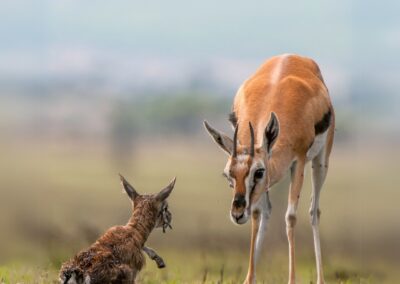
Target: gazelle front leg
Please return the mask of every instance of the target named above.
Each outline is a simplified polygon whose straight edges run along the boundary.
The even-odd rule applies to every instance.
[[[246,279],[244,283],[247,284],[251,284],[256,282],[256,266],[257,262],[261,249],[263,240],[267,226],[267,224],[271,211],[271,205],[267,191],[260,197],[259,204],[255,205],[259,208],[253,211],[252,216],[252,230],[250,252],[249,266]]]
[[[296,224],[296,213],[301,190],[303,184],[304,176],[305,159],[302,158],[297,160],[291,167],[291,183],[289,193],[288,202],[288,206],[287,211],[285,216],[287,236],[289,245],[289,284],[295,284],[295,249],[294,228]]]

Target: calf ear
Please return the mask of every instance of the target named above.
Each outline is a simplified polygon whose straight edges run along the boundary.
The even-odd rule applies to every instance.
[[[206,122],[208,121],[204,121],[204,125],[206,129],[213,139],[217,145],[219,145],[228,155],[232,155],[233,147],[233,140],[226,135],[218,131],[212,127]]]
[[[271,111],[271,116],[267,126],[265,129],[264,133],[263,142],[263,146],[268,155],[271,155],[272,151],[272,148],[278,137],[279,133],[280,125],[279,127],[279,122],[275,113]]]
[[[132,201],[139,195],[133,187],[121,174],[119,174],[120,176],[121,182],[123,187],[125,191],[128,195]]]
[[[176,176],[170,183],[168,186],[163,189],[156,195],[156,199],[159,201],[163,201],[166,200],[172,191],[174,187],[176,180]]]

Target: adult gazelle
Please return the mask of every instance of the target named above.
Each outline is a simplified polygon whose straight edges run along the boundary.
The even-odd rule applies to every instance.
[[[268,193],[269,189],[275,184],[290,170],[291,178],[288,200],[288,205],[285,217],[287,235],[289,246],[289,283],[295,283],[295,251],[294,230],[296,223],[296,212],[304,179],[304,168],[309,160],[312,165],[312,197],[310,211],[317,270],[317,283],[324,283],[319,234],[319,202],[320,192],[328,171],[328,164],[334,136],[334,112],[327,89],[318,66],[313,60],[301,56],[285,54],[269,59],[257,70],[255,74],[242,84],[235,97],[232,112],[229,119],[235,129],[233,139],[211,127],[207,122],[203,122],[207,130],[214,140],[229,156],[224,173],[233,191],[233,199],[231,209],[231,218],[234,223],[243,224],[252,219],[252,232],[248,273],[244,283],[255,283],[255,266],[271,209]]]

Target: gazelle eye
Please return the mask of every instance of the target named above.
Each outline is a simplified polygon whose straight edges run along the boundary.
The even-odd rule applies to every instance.
[[[254,174],[254,181],[260,180],[262,177],[263,179],[263,177],[265,170],[266,169],[257,169]]]

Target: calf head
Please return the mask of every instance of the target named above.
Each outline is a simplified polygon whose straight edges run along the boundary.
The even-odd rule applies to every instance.
[[[170,224],[172,220],[172,216],[168,208],[168,204],[167,199],[171,193],[175,185],[176,177],[164,188],[159,192],[155,194],[147,195],[143,195],[139,194],[129,182],[121,175],[120,176],[122,185],[125,191],[131,200],[133,209],[133,215],[137,212],[144,213],[150,218],[155,218],[155,227],[163,228],[163,232],[165,232],[166,228],[172,228]]]

